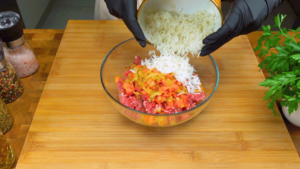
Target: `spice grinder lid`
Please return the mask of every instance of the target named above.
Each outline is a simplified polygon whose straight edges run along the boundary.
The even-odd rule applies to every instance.
[[[23,36],[23,26],[21,21],[20,23],[21,18],[19,14],[15,12],[11,11],[6,11],[4,12],[0,12],[0,37],[4,43],[6,43],[18,40],[19,39]]]

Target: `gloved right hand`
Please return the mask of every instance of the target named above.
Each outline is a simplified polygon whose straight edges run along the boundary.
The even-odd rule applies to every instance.
[[[140,44],[143,47],[147,46],[146,45],[146,39],[140,26],[138,22],[137,21],[137,0],[105,0],[106,3],[110,14],[118,18],[121,18],[124,22],[128,28],[133,34],[135,38]]]
[[[260,27],[262,23],[271,11],[283,2],[283,0],[234,0],[230,10],[226,18],[223,26],[215,32],[208,36],[203,40],[203,44],[205,44],[201,52],[200,56],[205,56],[213,52],[235,37],[240,35],[247,34],[256,30]]]

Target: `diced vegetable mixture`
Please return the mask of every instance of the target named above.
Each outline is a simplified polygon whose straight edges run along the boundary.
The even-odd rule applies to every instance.
[[[126,106],[139,111],[144,112],[151,114],[172,114],[188,110],[196,106],[198,102],[202,101],[206,97],[202,86],[200,86],[200,90],[196,90],[195,93],[188,93],[187,87],[180,82],[176,80],[175,76],[171,73],[166,74],[162,73],[155,68],[149,69],[144,65],[143,67],[141,64],[141,57],[136,56],[133,63],[127,67],[125,74],[124,72],[125,78],[123,79],[118,76],[115,79],[116,84],[117,82],[118,87],[120,102]]]

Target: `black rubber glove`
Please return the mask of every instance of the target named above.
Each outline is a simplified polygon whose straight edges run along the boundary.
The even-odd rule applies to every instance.
[[[110,14],[118,18],[121,18],[129,29],[133,34],[136,39],[140,44],[143,47],[147,46],[146,45],[146,40],[142,30],[138,22],[137,21],[137,0],[105,0],[106,3]]]
[[[223,26],[214,33],[206,37],[203,41],[204,46],[199,56],[205,56],[213,52],[235,37],[252,32],[258,29],[266,18],[270,12],[283,2],[283,0],[234,0],[230,10],[226,18]]]

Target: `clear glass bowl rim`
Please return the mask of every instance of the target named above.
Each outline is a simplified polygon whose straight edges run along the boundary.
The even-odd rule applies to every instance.
[[[135,38],[132,38],[128,39],[115,46],[106,56],[103,61],[101,65],[100,73],[100,77],[101,83],[103,87],[103,88],[109,97],[115,101],[120,105],[123,107],[135,112],[147,115],[160,116],[167,116],[178,115],[186,113],[192,110],[196,109],[207,102],[213,95],[215,92],[219,83],[219,70],[217,65],[216,62],[211,55],[206,56],[206,57],[210,57],[211,61],[212,60],[215,67],[215,69],[217,73],[216,85],[215,85],[214,89],[208,98],[199,104],[195,107],[191,109],[177,113],[169,114],[151,114],[135,110],[128,107],[124,105],[117,100],[113,97],[110,94],[107,90],[103,82],[102,74],[103,72],[103,66],[104,66],[106,61],[112,52],[117,48],[123,44],[129,41],[134,39]]]

